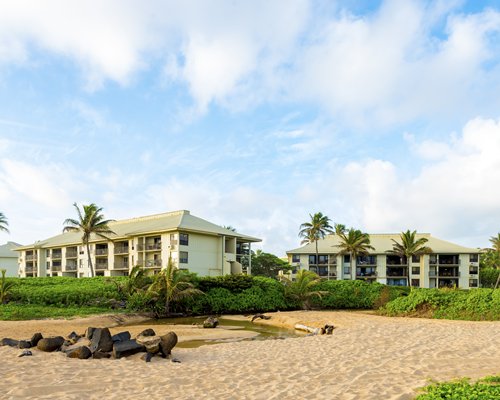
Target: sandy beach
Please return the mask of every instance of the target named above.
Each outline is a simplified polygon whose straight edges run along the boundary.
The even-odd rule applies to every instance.
[[[33,350],[33,357],[17,357],[21,350],[0,346],[0,399],[191,399],[202,398],[213,399],[411,399],[416,395],[415,389],[425,385],[429,379],[444,380],[465,376],[475,378],[500,373],[500,322],[451,321],[384,317],[358,312],[297,312],[269,313],[271,320],[260,322],[291,328],[297,323],[318,327],[330,322],[336,326],[333,335],[300,337],[291,339],[234,342],[193,348],[174,348],[173,354],[181,363],[155,358],[147,364],[135,356],[128,359],[112,360],[84,360],[68,359],[61,353],[43,353]],[[134,335],[144,329],[144,325],[122,327],[123,323],[142,322],[142,317],[101,316],[79,319],[10,322],[0,320],[0,337],[28,338],[35,332],[42,332],[44,336],[69,334],[72,330],[82,334],[88,326],[111,327],[112,334],[127,329]],[[210,330],[187,326],[151,325],[159,334],[174,330],[182,341],[203,338],[241,338],[242,332],[220,329]],[[247,332],[242,335],[254,336],[254,332]]]

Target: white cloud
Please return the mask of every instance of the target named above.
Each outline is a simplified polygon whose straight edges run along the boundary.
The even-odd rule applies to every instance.
[[[468,239],[470,245],[480,246],[488,235],[497,231],[500,224],[500,156],[500,121],[477,118],[466,123],[461,135],[446,142],[425,142],[415,149],[417,155],[422,155],[422,147],[428,148],[434,144],[439,149],[445,149],[441,155],[434,154],[432,158],[423,157],[424,165],[410,176],[401,174],[392,162],[380,160],[369,160],[365,162],[354,162],[337,171],[333,178],[340,185],[344,211],[355,220],[365,229],[374,232],[388,231],[397,232],[408,229],[415,229],[432,233],[450,240]]]
[[[428,17],[436,24],[437,13],[449,10],[426,9],[422,3],[411,1],[386,1],[374,15],[355,16],[346,12],[319,28],[317,39],[303,49],[293,80],[298,83],[291,91],[297,99],[305,97],[322,106],[347,124],[372,129],[374,124],[378,126],[410,121],[423,116],[441,118],[457,114],[457,110],[466,111],[485,105],[481,96],[498,105],[498,77],[488,71],[486,63],[498,63],[499,55],[491,35],[500,33],[500,13],[491,10],[469,15],[446,14],[446,30],[443,36],[436,35]],[[485,78],[490,86],[484,84]]]

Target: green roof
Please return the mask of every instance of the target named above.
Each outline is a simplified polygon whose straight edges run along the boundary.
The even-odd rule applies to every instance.
[[[158,234],[171,231],[178,231],[209,234],[210,235],[235,237],[243,241],[250,242],[260,242],[261,239],[241,234],[222,227],[190,214],[187,210],[177,211],[109,222],[109,227],[115,234],[108,235],[111,240],[127,239],[131,237],[149,234]],[[17,251],[29,249],[36,247],[45,248],[58,247],[81,244],[82,233],[78,232],[66,232],[59,235],[43,240],[39,241],[33,244],[16,248]],[[91,243],[105,240],[92,234]]]
[[[428,233],[417,233],[416,238],[426,238],[429,240],[425,245],[433,250],[433,253],[442,253],[459,254],[480,253],[482,250],[475,248],[470,248],[458,245],[432,236]],[[370,243],[376,250],[370,250],[369,254],[382,254],[393,248],[393,240],[401,243],[400,234],[370,234]],[[341,241],[338,235],[333,234],[327,236],[323,239],[318,241],[318,253],[327,254],[333,254],[338,253],[339,249],[337,246]],[[314,254],[316,251],[314,242],[313,244],[307,244],[301,247],[287,251],[286,254]]]

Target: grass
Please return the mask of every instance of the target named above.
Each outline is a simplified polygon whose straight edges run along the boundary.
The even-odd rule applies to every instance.
[[[89,307],[67,306],[63,307],[36,305],[20,305],[12,303],[0,305],[0,320],[14,321],[53,318],[61,318],[82,317],[92,315],[110,313],[123,313],[127,311],[123,310],[110,310],[109,307]]]
[[[495,375],[484,378],[472,383],[466,378],[449,382],[433,383],[421,389],[425,392],[417,396],[415,400],[461,399],[474,400],[492,400],[500,399],[500,375]]]

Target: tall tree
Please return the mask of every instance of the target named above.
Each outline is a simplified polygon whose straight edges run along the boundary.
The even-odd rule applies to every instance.
[[[289,271],[293,268],[287,262],[272,254],[266,253],[259,249],[256,253],[251,255],[252,259],[251,266],[252,264],[252,275],[257,275],[269,277],[273,278],[277,278],[279,274],[279,271]]]
[[[106,220],[102,213],[102,209],[93,203],[89,205],[83,205],[81,210],[76,203],[73,204],[77,212],[78,219],[66,219],[63,224],[66,225],[63,230],[65,232],[82,232],[82,243],[86,246],[88,259],[88,263],[90,271],[90,276],[93,277],[94,273],[90,251],[90,240],[92,234],[104,239],[110,240],[107,235],[114,234],[114,232],[109,228],[108,224],[114,220]]]
[[[492,248],[495,252],[497,256],[497,259],[500,258],[500,233],[498,233],[497,236],[492,236],[490,239],[491,244],[492,242]],[[499,273],[494,289],[498,288],[500,284],[500,275]],[[497,265],[496,268],[500,268],[500,265]]]
[[[340,249],[339,254],[342,255],[349,254],[350,258],[350,269],[351,279],[355,279],[356,260],[358,255],[364,255],[369,254],[369,250],[375,250],[370,244],[370,238],[368,234],[354,228],[350,228],[347,232],[345,229],[338,229],[336,233],[340,239],[340,243],[336,246]]]
[[[183,299],[192,297],[204,294],[201,290],[197,289],[191,281],[192,275],[183,270],[180,270],[175,267],[170,258],[167,267],[158,273],[148,291],[156,296],[157,300],[163,302],[164,306],[164,312],[165,316],[169,316],[172,305],[173,305]]]
[[[0,212],[0,231],[4,231],[8,233],[9,233],[8,227],[8,223],[7,219],[4,214]]]
[[[300,225],[299,237],[303,238],[301,244],[315,243],[316,266],[318,264],[318,240],[323,238],[328,234],[333,233],[333,228],[330,224],[330,220],[327,216],[322,214],[321,212],[318,212],[313,215],[309,214],[311,220]]]
[[[393,243],[393,249],[388,251],[389,254],[398,256],[402,258],[406,258],[407,264],[406,279],[407,277],[407,286],[410,287],[411,285],[411,261],[413,256],[420,256],[426,254],[432,253],[432,249],[424,245],[428,242],[428,239],[423,237],[418,239],[416,237],[416,231],[410,232],[412,231],[408,230],[400,234],[400,242],[393,239],[391,239]]]

